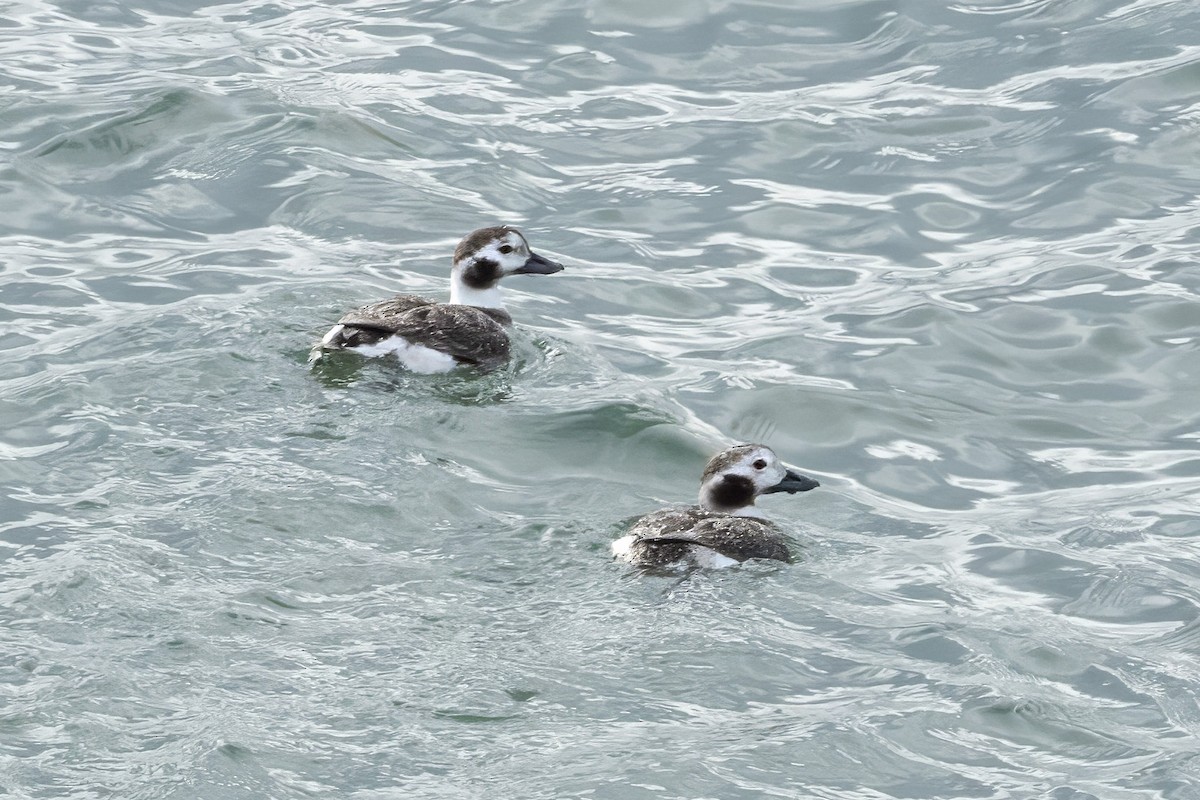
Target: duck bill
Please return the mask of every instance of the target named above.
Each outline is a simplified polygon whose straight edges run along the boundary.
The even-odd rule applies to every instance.
[[[809,491],[816,488],[820,485],[818,481],[814,479],[803,475],[791,469],[787,469],[785,477],[777,484],[762,491],[765,493],[772,493],[783,492],[792,493]]]
[[[513,274],[553,274],[563,270],[564,268],[562,264],[546,258],[536,253],[531,252],[529,259],[519,268],[513,271]]]

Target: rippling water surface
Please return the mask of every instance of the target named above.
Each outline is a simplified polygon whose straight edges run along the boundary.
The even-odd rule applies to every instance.
[[[0,794],[21,798],[1021,798],[1141,800],[1200,797],[1200,441],[1200,8],[1177,0],[1095,0],[965,3],[565,0],[195,4],[149,0],[130,3],[13,3],[1,8],[0,341]],[[451,248],[469,229],[513,222],[567,271],[506,284],[518,330],[514,363],[497,374],[412,377],[381,363],[306,363],[310,343],[347,308],[403,290],[445,297]],[[764,508],[807,542],[801,562],[666,577],[638,575],[607,558],[628,517],[693,497],[703,460],[730,441],[764,441],[823,483],[818,492],[766,498]]]

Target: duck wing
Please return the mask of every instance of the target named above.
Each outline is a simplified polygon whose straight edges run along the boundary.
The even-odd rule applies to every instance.
[[[760,558],[791,562],[792,556],[785,536],[777,526],[767,520],[718,513],[695,507],[658,511],[641,518],[629,532],[636,538],[632,546],[651,558],[654,563],[663,564],[678,560],[686,555],[689,546],[700,545],[737,561]]]
[[[377,330],[391,332],[395,322],[413,309],[437,304],[435,302],[415,295],[401,294],[388,299],[364,306],[347,313],[339,320],[338,324],[370,330]]]
[[[434,305],[433,301],[415,295],[401,294],[388,299],[361,307],[345,314],[323,339],[321,346],[334,349],[363,347],[375,344],[394,335],[396,323],[408,312],[419,307]]]
[[[411,309],[387,321],[390,334],[402,337],[411,344],[420,345],[448,354],[461,364],[471,365],[484,369],[492,369],[509,359],[511,348],[509,338],[503,325],[487,310],[465,305],[447,304],[425,304]]]

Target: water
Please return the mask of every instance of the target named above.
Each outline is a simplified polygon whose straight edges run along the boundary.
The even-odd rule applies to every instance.
[[[1200,9],[1152,0],[931,4],[879,2],[378,2],[189,4],[146,0],[140,4],[13,3],[0,12],[3,369],[0,373],[0,793],[17,798],[914,798],[1189,799],[1198,796],[1200,322]],[[464,232],[497,221],[517,224],[565,273],[508,281],[509,306],[519,324],[514,363],[492,376],[407,377],[381,364],[306,364],[310,343],[347,308],[403,290],[445,297],[450,250]],[[693,497],[703,460],[729,441],[762,440],[823,484],[817,492],[765,498],[763,507],[805,541],[803,561],[671,577],[639,576],[607,558],[628,517]]]

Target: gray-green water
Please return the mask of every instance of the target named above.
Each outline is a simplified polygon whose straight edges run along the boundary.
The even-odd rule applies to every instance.
[[[1200,795],[1200,351],[1200,8],[1181,0],[1050,0],[992,3],[556,0],[194,4],[151,0],[138,3],[16,3],[0,7],[0,348],[0,794],[17,798],[710,798],[1191,800]],[[403,290],[445,297],[451,247],[469,229],[513,222],[568,271],[507,282],[519,357],[493,376],[410,377],[380,364],[309,369],[308,345],[347,308]],[[705,457],[736,440],[762,440],[824,485],[808,495],[766,497],[763,507],[808,542],[802,562],[662,578],[610,563],[606,548],[629,516],[692,498]]]

